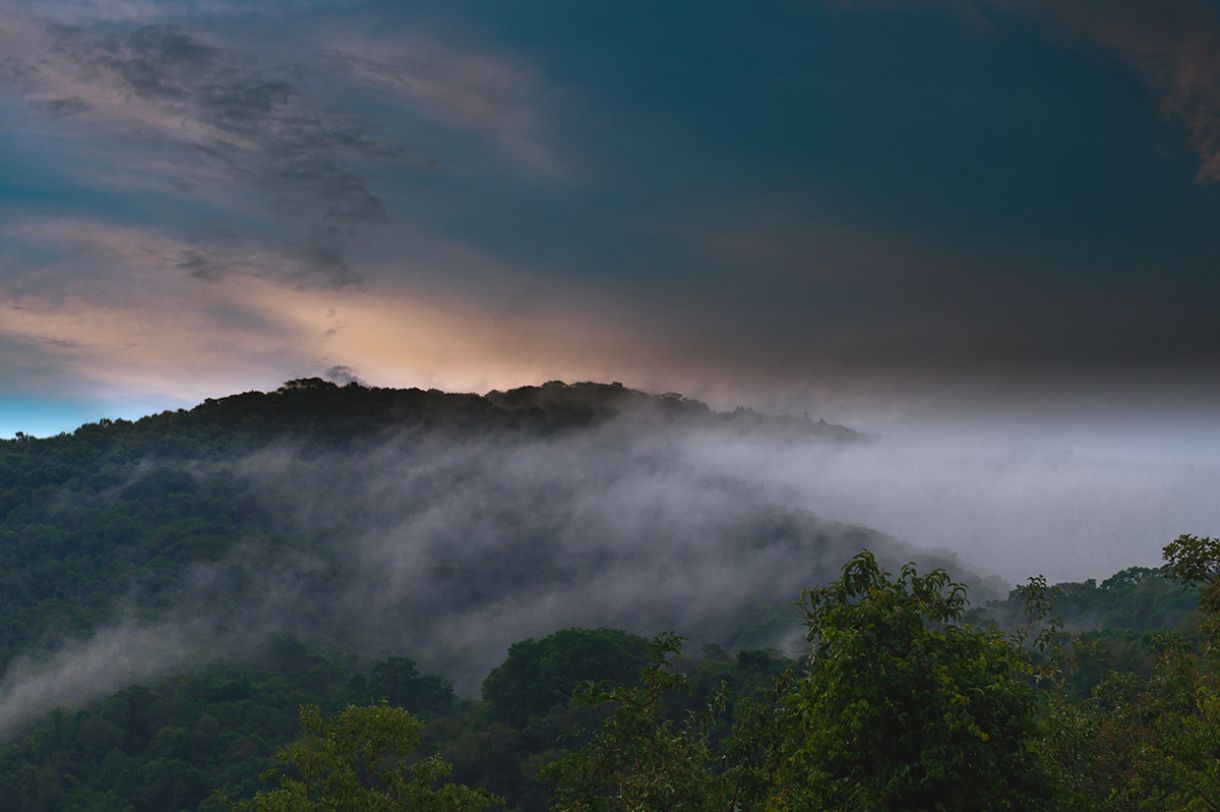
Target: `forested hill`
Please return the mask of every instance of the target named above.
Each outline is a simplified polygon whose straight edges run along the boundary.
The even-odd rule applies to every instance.
[[[268,393],[249,392],[134,421],[101,420],[57,437],[0,441],[0,712],[0,729],[51,705],[185,668],[202,657],[231,654],[280,631],[370,654],[407,649],[469,694],[514,640],[572,625],[616,626],[647,635],[670,627],[728,647],[779,645],[798,625],[789,604],[802,587],[832,578],[843,561],[865,546],[893,565],[912,557],[931,565],[948,559],[914,552],[885,535],[813,514],[766,492],[751,469],[709,458],[708,449],[785,446],[797,442],[833,448],[862,439],[852,430],[808,418],[771,417],[744,410],[722,413],[679,395],[651,395],[613,384],[559,382],[481,395],[375,388],[305,378]],[[123,650],[121,661],[102,655]]]
[[[1055,589],[1032,586],[995,602],[953,558],[912,548],[883,534],[805,510],[799,494],[767,487],[764,466],[794,442],[809,443],[809,464],[861,447],[856,433],[818,421],[712,410],[697,401],[600,384],[550,384],[479,396],[345,386],[309,379],[134,421],[99,421],[58,437],[0,442],[0,809],[131,812],[171,810],[389,808],[350,800],[388,788],[415,798],[405,808],[542,810],[609,809],[981,809],[1012,792],[1012,809],[1089,809],[1124,785],[1140,803],[1103,808],[1199,808],[1161,803],[1195,786],[1195,708],[1216,708],[1210,662],[1198,658],[1200,611],[1203,574],[1218,583],[1211,540],[1179,541],[1176,571],[1131,568],[1103,582],[1060,585],[1060,608],[1072,636],[1031,615]],[[293,752],[322,771],[287,769],[279,793],[249,807],[261,774],[300,730],[307,735]],[[344,749],[375,755],[369,786],[342,784]],[[292,782],[308,771],[325,783],[307,791],[319,805],[302,805]],[[874,770],[882,764],[917,765],[915,783]],[[843,646],[846,656],[787,658],[810,647]],[[461,787],[441,787],[442,763],[413,754],[440,753]],[[968,582],[975,611],[963,621],[965,592],[934,566]],[[630,800],[640,787],[663,792],[654,804]],[[578,688],[583,679],[610,679],[621,687]],[[668,629],[689,636],[682,658]],[[851,806],[846,798],[897,798]]]

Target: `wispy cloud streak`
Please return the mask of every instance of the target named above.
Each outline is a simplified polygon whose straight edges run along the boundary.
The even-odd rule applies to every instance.
[[[139,4],[101,19],[89,4],[57,4],[42,15],[0,3],[0,89],[26,101],[28,112],[17,128],[95,156],[76,177],[122,192],[133,183],[147,186],[149,177],[163,179],[162,191],[174,189],[212,208],[208,216],[262,240],[278,230],[277,241],[293,245],[298,269],[285,275],[290,284],[348,285],[362,280],[350,254],[396,219],[374,177],[392,175],[399,193],[412,172],[433,171],[445,161],[412,144],[413,133],[403,116],[496,145],[501,156],[538,176],[557,177],[563,168],[544,138],[541,81],[523,60],[456,46],[419,32],[389,48],[366,33],[330,34],[289,54],[245,44],[223,26],[202,24],[195,13],[189,26],[165,21],[163,10]],[[233,215],[235,191],[260,200],[264,222],[241,222]],[[219,276],[225,263],[209,263],[203,275]],[[395,121],[392,135],[382,126]]]

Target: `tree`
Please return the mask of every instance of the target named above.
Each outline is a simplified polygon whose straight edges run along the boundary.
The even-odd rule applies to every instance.
[[[370,671],[368,687],[374,697],[385,700],[391,705],[404,708],[414,714],[429,719],[452,713],[456,700],[452,688],[444,681],[436,676],[420,674],[416,662],[407,657],[391,657],[375,664]]]
[[[1214,644],[1220,644],[1220,539],[1183,534],[1163,548],[1166,572],[1186,587],[1201,586],[1200,607],[1205,616],[1203,627]]]
[[[1120,811],[1153,809],[1180,812],[1191,810],[1220,810],[1220,681],[1214,656],[1220,637],[1220,540],[1183,534],[1164,548],[1165,573],[1188,587],[1200,586],[1200,608],[1203,613],[1202,629],[1211,643],[1200,648],[1199,634],[1155,634],[1156,664],[1148,675],[1113,672],[1100,682],[1085,702],[1076,704],[1058,696],[1052,706],[1045,749],[1062,774],[1069,799],[1064,808]]]
[[[866,550],[844,566],[841,578],[827,587],[804,591],[802,602],[811,647],[807,674],[797,683],[786,754],[779,769],[771,808],[779,810],[986,810],[1038,808],[1050,795],[1050,780],[1036,752],[1038,702],[1028,661],[1015,641],[997,630],[979,630],[960,623],[966,604],[965,588],[939,569],[921,576],[910,563],[893,579]]]
[[[265,780],[279,779],[279,788],[258,793],[252,800],[228,804],[232,812],[391,812],[398,810],[417,812],[478,812],[500,803],[498,798],[480,790],[454,784],[439,784],[449,771],[449,766],[437,756],[413,759],[424,725],[404,710],[382,703],[369,706],[350,706],[327,720],[316,707],[303,707],[300,712],[300,727],[305,737],[281,750],[278,757],[287,769],[273,770],[263,776]]]
[[[577,684],[584,681],[607,679],[622,683],[633,679],[648,661],[648,640],[620,630],[569,628],[538,639],[529,639],[513,644],[504,663],[491,671],[483,684],[482,693],[491,717],[520,730],[534,717],[541,716],[554,707],[566,708]]]
[[[587,744],[547,768],[559,812],[644,812],[654,810],[793,812],[800,810],[1028,810],[1048,807],[1055,788],[1051,773],[1037,751],[1039,731],[1037,672],[1017,638],[960,624],[966,602],[964,589],[939,569],[921,577],[910,564],[895,578],[881,570],[872,554],[863,551],[845,566],[841,578],[827,587],[804,592],[802,600],[811,648],[804,675],[784,674],[762,701],[738,702],[728,735],[717,734],[725,711],[725,693],[714,695],[705,712],[674,718],[663,713],[665,693],[690,689],[685,676],[665,670],[665,656],[678,653],[676,637],[659,637],[654,663],[644,670],[641,682],[633,687],[585,686],[576,694],[586,702],[611,703],[613,711]],[[1047,590],[1030,588],[1030,601],[1039,605]]]
[[[736,722],[726,735],[717,735],[717,727],[724,721],[728,696],[723,683],[701,710],[672,715],[666,712],[667,698],[692,691],[691,680],[671,668],[670,658],[680,656],[680,638],[669,633],[658,636],[652,645],[652,661],[642,670],[638,684],[614,686],[606,682],[579,685],[573,698],[575,704],[613,709],[587,743],[542,768],[542,776],[551,786],[552,812],[740,812],[763,809],[774,759],[775,722],[782,711],[778,703],[739,699]],[[779,679],[775,695],[786,694],[787,679]]]

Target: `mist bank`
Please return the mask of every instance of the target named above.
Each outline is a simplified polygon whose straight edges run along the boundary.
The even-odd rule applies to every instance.
[[[715,471],[755,470],[755,478],[777,501],[866,525],[922,549],[934,547],[951,551],[968,569],[995,574],[1012,584],[1041,573],[1053,582],[1103,579],[1130,565],[1159,566],[1162,547],[1182,533],[1220,535],[1220,460],[1197,443],[1183,454],[1184,433],[1163,444],[1148,441],[1136,430],[1124,435],[1051,429],[1015,431],[998,421],[957,432],[939,427],[903,427],[887,434],[872,434],[867,442],[830,446],[795,446],[779,442],[707,442],[690,446],[697,463]]]
[[[715,436],[749,445],[762,437],[796,444],[833,445],[860,441],[852,431],[805,418],[769,418],[744,411],[725,415],[678,396],[648,396],[619,387],[545,387],[478,397],[341,388],[313,383],[266,395],[252,393],[141,421],[84,427],[77,435],[5,445],[36,499],[7,499],[6,525],[21,579],[7,597],[30,623],[11,629],[0,688],[0,724],[16,725],[45,708],[85,700],[137,681],[189,667],[201,658],[240,651],[270,633],[288,631],[308,641],[373,655],[408,653],[470,695],[515,641],[572,626],[612,626],[648,635],[668,629],[729,647],[783,647],[798,631],[794,603],[802,588],[834,578],[845,559],[867,546],[894,567],[911,558],[953,566],[950,557],[913,551],[890,537],[774,500],[750,470],[728,473],[700,459],[695,450]],[[84,575],[113,570],[83,587]]]

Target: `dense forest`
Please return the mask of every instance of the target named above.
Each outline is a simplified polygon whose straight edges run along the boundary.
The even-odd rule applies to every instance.
[[[786,443],[861,443],[869,438],[817,420],[719,412],[678,395],[652,396],[614,385],[557,383],[483,396],[345,386],[309,379],[134,421],[100,421],[59,437],[0,441],[0,799],[12,810],[418,810],[1214,809],[1220,793],[1220,698],[1215,651],[1220,625],[1220,541],[1184,535],[1164,548],[1164,568],[1132,567],[1102,581],[1051,585],[1039,577],[1007,593],[947,555],[918,552],[885,535],[790,509],[746,484],[694,465],[683,443],[760,438]]]
[[[473,699],[459,698],[445,680],[422,673],[409,655],[370,661],[348,652],[316,650],[287,635],[273,635],[241,660],[214,661],[191,672],[125,688],[100,701],[46,713],[0,750],[0,790],[8,808],[25,810],[332,809],[698,810],[733,809],[1206,809],[1214,796],[1220,737],[1214,644],[1220,542],[1184,536],[1167,548],[1168,570],[1124,572],[1100,585],[1030,583],[965,619],[966,590],[942,571],[886,573],[867,552],[850,559],[838,581],[805,592],[800,602],[811,645],[805,655],[791,659],[767,651],[683,650],[680,638],[665,633],[652,640],[614,629],[568,629],[514,644]],[[1056,609],[1075,605],[1133,625],[1068,633]],[[982,616],[1017,617],[1020,622],[1008,630]]]

